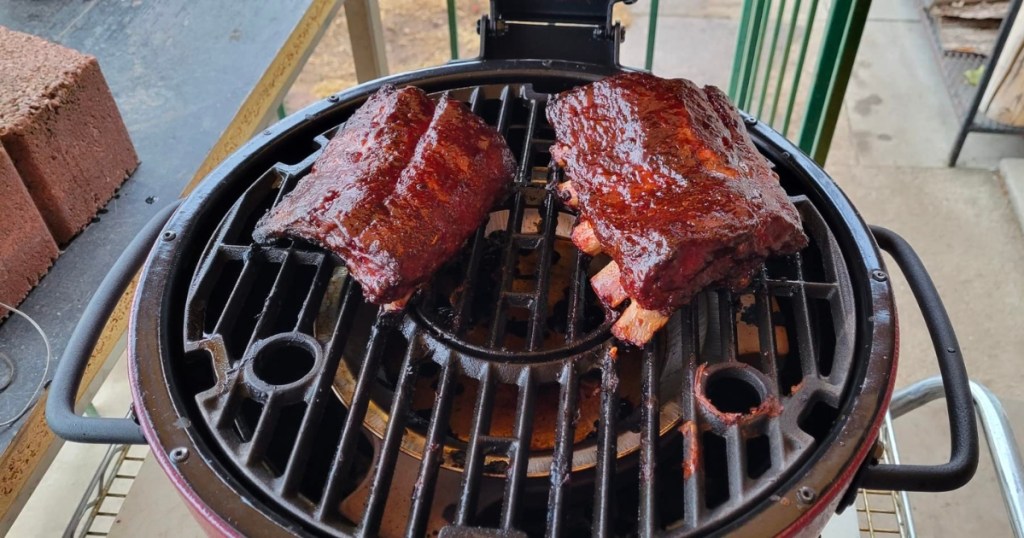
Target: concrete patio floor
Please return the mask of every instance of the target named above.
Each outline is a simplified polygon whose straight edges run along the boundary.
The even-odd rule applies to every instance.
[[[1024,348],[1019,309],[1024,291],[1024,234],[997,169],[1002,158],[1024,156],[1024,139],[1006,136],[974,134],[969,137],[957,169],[944,166],[958,124],[916,0],[877,0],[872,8],[826,168],[869,223],[883,225],[900,233],[913,245],[929,269],[955,325],[972,378],[988,386],[1002,399],[1020,444],[1024,442],[1024,375],[1018,353]],[[683,76],[702,83],[728,86],[741,0],[670,0],[661,3],[654,72],[662,76]],[[910,495],[919,536],[1007,536],[1011,533],[985,446],[977,477],[966,487],[951,493]],[[57,512],[67,504],[52,501],[61,495],[76,503],[83,485],[73,487],[64,473],[90,475],[102,452],[87,447],[67,445],[57,460],[62,476],[50,473],[10,536],[51,536],[66,523]],[[938,373],[925,326],[902,276],[895,276],[900,319],[900,365],[897,388]],[[947,456],[949,446],[944,405],[937,401],[895,422],[900,450],[905,463],[938,463]],[[650,2],[642,1],[631,7],[633,18],[622,53],[623,64],[642,66]],[[112,375],[99,407],[104,414],[119,415],[127,405],[127,385],[123,375]],[[183,535],[188,527],[171,527],[168,535]],[[890,260],[890,274],[899,275]]]

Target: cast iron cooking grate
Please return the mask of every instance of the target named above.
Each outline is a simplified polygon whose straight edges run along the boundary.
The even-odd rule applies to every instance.
[[[833,428],[852,367],[854,334],[852,290],[839,247],[809,200],[791,191],[812,244],[800,254],[769,260],[744,291],[710,290],[676,314],[657,338],[641,350],[616,343],[587,281],[608,259],[583,256],[566,239],[575,215],[560,206],[552,186],[563,179],[559,170],[549,166],[553,132],[544,119],[545,96],[521,85],[490,85],[452,92],[503,133],[520,160],[519,171],[507,198],[465,248],[403,314],[387,314],[366,303],[339,259],[309,245],[284,241],[265,247],[250,243],[254,222],[310,170],[320,148],[297,164],[276,164],[257,179],[223,219],[195,270],[185,310],[185,356],[173,365],[176,385],[196,398],[194,419],[225,458],[222,464],[260,500],[288,515],[295,531],[368,535],[454,535],[469,527],[504,529],[507,535],[656,534],[669,530],[689,535],[721,527],[801,468]],[[313,141],[323,148],[336,128]]]

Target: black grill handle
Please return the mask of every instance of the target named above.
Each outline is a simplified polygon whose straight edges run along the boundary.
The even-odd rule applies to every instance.
[[[951,454],[948,462],[936,465],[879,464],[866,466],[861,474],[859,487],[870,489],[931,492],[951,491],[964,485],[974,476],[979,460],[978,430],[967,371],[953,327],[933,282],[920,259],[908,243],[897,234],[885,228],[871,225],[871,230],[879,246],[891,255],[905,276],[926,322],[937,357],[946,401],[951,437]]]
[[[75,411],[75,402],[85,369],[107,321],[127,287],[144,262],[163,228],[180,202],[175,202],[158,212],[129,244],[107,274],[90,300],[69,340],[55,371],[46,401],[46,418],[51,429],[60,437],[68,441],[99,444],[145,444],[146,440],[138,424],[129,418],[95,418],[80,416]]]

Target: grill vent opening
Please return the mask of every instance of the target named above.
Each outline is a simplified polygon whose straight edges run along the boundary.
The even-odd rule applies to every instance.
[[[242,443],[251,441],[256,426],[263,411],[263,404],[251,398],[245,397],[240,401],[238,415],[232,424],[234,431]]]
[[[243,261],[236,259],[230,259],[223,255],[219,255],[219,273],[216,277],[206,304],[204,316],[204,330],[206,334],[213,333],[222,314],[233,289],[238,281],[243,268]]]
[[[772,464],[770,448],[770,441],[768,437],[764,435],[760,435],[747,440],[746,445],[746,466],[748,478],[757,479],[770,469]]]
[[[342,403],[336,399],[330,398],[325,401],[324,413],[317,427],[309,457],[305,459],[306,469],[298,491],[312,503],[317,504],[321,501],[339,436],[347,413]],[[358,457],[350,472],[349,480],[342,482],[346,488],[342,492],[343,497],[349,494],[365,478],[373,452],[373,448],[363,435],[359,435],[356,453]]]
[[[233,319],[233,326],[223,335],[225,344],[231,361],[237,361],[241,359],[260,319],[262,317],[267,300],[276,280],[281,265],[264,260],[260,261],[254,258],[249,263],[255,265],[251,273],[255,274],[248,286],[243,283],[236,288],[231,302],[242,302],[241,307],[236,310],[224,313]]]
[[[294,447],[295,441],[307,407],[304,401],[299,403],[284,407],[280,412],[277,418],[276,427],[266,452],[265,461],[269,469],[274,476],[282,475],[287,464],[288,459]]]
[[[823,441],[832,429],[838,416],[838,410],[824,402],[819,400],[801,417],[798,423],[801,429],[812,436],[819,443]]]
[[[280,303],[271,331],[275,333],[291,331],[296,327],[300,313],[304,304],[309,290],[313,287],[318,268],[314,265],[300,264],[287,276],[288,282],[284,288],[285,292],[276,294],[276,298]]]
[[[817,362],[819,374],[824,377],[828,377],[831,373],[835,357],[836,336],[832,313],[831,303],[824,299],[809,300],[811,318],[816,322],[816,341],[818,345]]]
[[[727,447],[725,439],[711,432],[703,432],[702,437],[702,457],[704,469],[705,504],[708,509],[713,509],[725,503],[729,498],[729,466],[727,454]]]
[[[783,357],[778,357],[776,366],[780,393],[784,396],[789,396],[793,394],[793,389],[803,381],[804,373],[802,369],[799,346],[791,342],[789,346],[789,353]],[[787,297],[775,296],[780,308],[778,316],[782,321],[788,335],[795,336],[799,334],[794,320],[794,299]]]
[[[681,434],[672,437],[670,441],[664,445],[663,458],[657,465],[662,469],[667,469],[671,472],[660,472],[655,483],[655,498],[658,510],[663,522],[676,522],[684,520],[685,510],[685,490],[684,479],[687,473],[683,460],[684,448],[684,438]]]
[[[216,373],[212,358],[207,350],[199,349],[186,353],[180,367],[176,369],[181,371],[188,390],[192,393],[198,394],[206,391],[215,386],[216,382]]]
[[[506,321],[503,348],[509,350],[521,351],[527,349],[527,339],[531,313],[529,308],[516,306],[514,307],[508,307],[506,311]]]

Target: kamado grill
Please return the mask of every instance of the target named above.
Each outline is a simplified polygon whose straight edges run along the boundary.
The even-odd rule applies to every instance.
[[[550,535],[816,535],[830,516],[850,503],[856,488],[941,491],[957,488],[972,476],[977,460],[977,438],[966,373],[950,323],[928,276],[907,244],[889,230],[867,227],[829,177],[791,143],[751,117],[746,123],[757,146],[773,163],[802,217],[811,245],[795,256],[770,260],[740,293],[710,289],[678,313],[642,350],[616,342],[587,280],[608,261],[580,254],[567,238],[575,216],[561,205],[552,186],[564,179],[547,152],[555,137],[543,114],[548,95],[615,73],[622,29],[611,23],[611,2],[495,2],[481,22],[482,58],[366,83],[311,106],[272,127],[229,158],[174,210],[169,207],[138,237],[91,304],[53,383],[48,410],[55,431],[79,442],[149,442],[163,468],[211,533],[228,535],[499,536]],[[366,303],[339,259],[309,245],[283,241],[267,247],[252,244],[254,222],[301,179],[347,116],[384,83],[419,86],[437,97],[447,91],[499,129],[517,155],[520,170],[508,195],[455,260],[445,266],[403,314],[385,313]],[[876,441],[895,380],[897,329],[892,287],[877,246],[890,252],[908,278],[928,322],[946,387],[953,444],[950,463],[933,467],[879,465]],[[148,254],[132,313],[130,363],[136,421],[73,417],[71,407],[85,359],[117,297]]]

